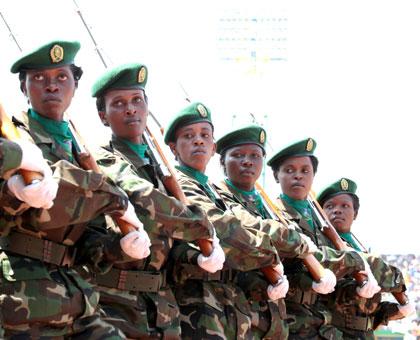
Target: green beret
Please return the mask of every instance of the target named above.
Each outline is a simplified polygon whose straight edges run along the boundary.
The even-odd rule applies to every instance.
[[[177,114],[174,117],[167,127],[166,132],[164,137],[164,141],[167,145],[170,142],[175,142],[175,138],[176,130],[181,127],[201,122],[208,122],[213,127],[211,116],[211,112],[204,104],[197,102],[191,104],[182,110]]]
[[[144,89],[146,85],[148,76],[148,72],[146,66],[142,64],[138,63],[132,63],[128,64],[125,64],[106,71],[103,75],[98,78],[92,87],[91,93],[92,97],[99,97],[109,90],[114,89],[122,89],[137,88]]]
[[[55,40],[36,49],[28,53],[21,57],[12,65],[11,70],[12,73],[18,73],[23,70],[32,70],[50,68],[73,64],[76,55],[80,48],[80,43],[77,41],[71,41]]]
[[[232,131],[228,133],[222,137],[217,141],[217,147],[216,152],[221,154],[227,149],[236,146],[246,144],[255,144],[261,147],[265,153],[266,134],[265,130],[261,127],[256,125],[251,125],[246,127],[245,127]]]
[[[279,165],[286,159],[291,157],[300,156],[309,156],[313,158],[317,166],[318,162],[317,158],[313,154],[315,150],[317,145],[315,140],[311,138],[308,138],[294,143],[281,150],[278,152],[268,160],[267,164],[274,169],[278,168]]]
[[[341,178],[341,179],[328,186],[321,191],[318,195],[317,199],[319,202],[321,206],[330,198],[337,195],[342,194],[349,194],[358,198],[356,194],[357,186],[355,182],[347,178]]]

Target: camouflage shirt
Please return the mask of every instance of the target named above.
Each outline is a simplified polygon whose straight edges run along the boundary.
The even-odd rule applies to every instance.
[[[179,310],[171,289],[166,283],[166,267],[170,250],[175,239],[194,241],[198,239],[210,239],[213,235],[213,227],[201,210],[194,206],[186,206],[174,198],[168,195],[160,179],[159,170],[152,154],[147,151],[144,158],[135,153],[124,141],[117,137],[113,136],[110,144],[102,148],[99,152],[98,162],[103,171],[126,191],[151,240],[151,253],[148,258],[136,261],[129,260],[122,254],[116,259],[116,253],[111,253],[104,247],[105,259],[113,263],[113,269],[104,275],[97,276],[101,297],[100,303],[106,314],[106,320],[120,328],[130,338],[180,338],[180,331]],[[139,276],[137,284],[144,285],[137,291],[132,291],[128,288],[111,288],[109,279],[115,271],[121,273],[122,269]],[[157,278],[161,276],[162,280],[156,289],[147,291],[148,282],[142,282],[141,275]],[[91,241],[97,242],[99,231],[92,228],[89,232]]]
[[[92,335],[93,323],[104,327],[95,331],[99,337],[102,331],[114,334],[120,334],[113,327],[100,321],[97,313],[98,293],[71,267],[78,250],[83,247],[80,242],[80,238],[84,231],[87,222],[104,213],[116,213],[120,215],[126,210],[128,200],[124,192],[111,183],[102,175],[90,173],[79,168],[75,161],[71,161],[54,139],[50,137],[39,123],[24,114],[22,122],[15,120],[15,124],[22,130],[21,134],[25,135],[41,149],[44,157],[53,168],[54,176],[58,180],[59,188],[53,207],[48,210],[31,208],[25,203],[18,200],[8,191],[6,181],[1,181],[2,194],[0,198],[2,210],[0,217],[0,226],[2,250],[0,254],[1,268],[0,302],[3,310],[13,310],[17,312],[3,315],[3,324],[7,335],[14,334],[40,337],[45,335],[52,336],[70,335],[91,328],[86,336]]]
[[[174,239],[179,239],[189,241],[194,241],[202,238],[207,239],[211,238],[213,234],[213,228],[202,211],[194,206],[186,206],[176,199],[167,195],[156,171],[156,165],[149,156],[145,159],[141,159],[123,142],[114,136],[110,145],[99,150],[96,159],[103,172],[108,176],[120,187],[126,192],[145,228],[148,233],[152,243],[150,256],[146,259],[124,264],[116,264],[116,266],[133,269],[158,270],[165,264]],[[115,254],[108,254],[109,258],[114,258]]]
[[[357,282],[351,277],[345,277],[338,281],[335,291],[329,296],[327,304],[333,314],[333,324],[337,326],[343,333],[345,338],[352,339],[374,339],[373,328],[381,324],[387,324],[390,319],[398,314],[398,304],[389,302],[381,302],[381,293],[377,293],[370,299],[363,298],[358,295],[356,289],[358,286]],[[380,258],[369,254],[364,255],[371,268],[372,272],[382,289],[382,292],[402,292],[406,290],[403,275],[399,269],[389,264]]]
[[[256,270],[241,274],[238,278],[237,283],[244,291],[249,300],[251,307],[251,313],[256,314],[253,318],[252,329],[256,338],[271,337],[278,339],[287,339],[288,335],[288,327],[286,319],[286,306],[283,298],[273,301],[268,300],[266,291],[268,283],[263,274]],[[219,186],[226,191],[228,191],[238,199],[250,213],[255,216],[259,216],[264,219],[269,218],[270,215],[264,206],[260,195],[255,189],[251,192],[246,192],[235,187],[229,182],[225,180]]]

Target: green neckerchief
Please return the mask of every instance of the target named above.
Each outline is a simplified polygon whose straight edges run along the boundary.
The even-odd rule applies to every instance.
[[[353,238],[353,237],[350,231],[346,233],[339,233],[340,236],[351,245],[354,249],[358,251],[362,251]]]
[[[132,142],[122,138],[121,139],[125,144],[129,146],[129,147],[139,158],[144,159],[146,154],[146,152],[148,149],[148,145],[146,144],[140,144],[132,143]]]
[[[214,202],[216,202],[216,197],[213,191],[208,183],[208,176],[201,172],[188,166],[179,165],[175,167],[184,173],[198,181],[204,188],[206,192],[212,200]]]
[[[225,183],[239,193],[245,196],[245,197],[249,197],[249,200],[254,202],[257,209],[260,214],[264,219],[267,218],[262,199],[260,195],[255,188],[250,191],[243,190],[237,187],[227,178],[225,178]]]
[[[73,137],[69,128],[69,122],[65,121],[57,121],[50,119],[44,117],[40,115],[35,111],[33,109],[29,109],[28,113],[30,117],[38,122],[54,139],[65,151],[72,161],[73,160],[72,147],[72,143]]]
[[[304,219],[305,219],[312,229],[313,231],[314,229],[314,223],[312,213],[309,202],[306,200],[296,200],[292,198],[285,194],[281,194],[280,197],[282,199],[300,213]]]

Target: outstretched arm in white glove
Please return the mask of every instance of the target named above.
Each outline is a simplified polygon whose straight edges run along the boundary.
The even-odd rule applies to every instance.
[[[14,195],[17,198],[21,201],[26,202],[30,206],[36,208],[41,208],[48,209],[53,206],[53,201],[57,194],[58,189],[58,185],[51,175],[51,171],[45,171],[43,179],[37,182],[32,184],[26,185],[21,175],[15,175],[8,179],[7,184],[9,189]]]
[[[320,294],[328,294],[334,291],[336,283],[336,277],[334,273],[330,270],[325,268],[324,273],[319,282],[315,282],[315,280],[312,284],[312,289],[316,292]]]
[[[219,239],[217,237],[216,233],[214,233],[212,245],[213,245],[213,250],[211,254],[207,257],[202,254],[198,255],[197,261],[198,265],[207,272],[214,273],[217,271],[222,269],[225,261],[225,255],[223,250],[219,243]]]
[[[135,209],[129,201],[127,209],[121,219],[131,224],[136,230],[129,233],[120,239],[120,244],[121,248],[126,254],[134,259],[141,259],[145,258],[150,255],[150,248],[151,244],[150,239],[148,235],[145,231],[142,222],[138,218],[135,212]]]
[[[284,275],[284,271],[282,263],[278,263],[273,269],[279,274],[281,278],[278,283],[274,285],[270,284],[267,288],[267,293],[270,300],[274,301],[285,297],[288,291],[289,287],[289,283],[287,279],[286,275]]]

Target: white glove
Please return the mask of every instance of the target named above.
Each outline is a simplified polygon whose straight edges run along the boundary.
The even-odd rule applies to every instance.
[[[151,243],[148,234],[144,230],[143,224],[138,218],[135,212],[133,205],[129,202],[128,203],[127,209],[121,219],[129,223],[136,228],[136,231],[133,231],[124,236],[120,241],[120,245],[122,249],[126,254],[135,259],[142,259],[150,255],[150,249]]]
[[[356,290],[358,295],[364,298],[370,298],[372,297],[381,290],[381,287],[380,287],[371,270],[369,265],[363,257],[363,260],[365,264],[365,270],[360,272],[361,273],[367,275],[367,282],[362,286],[364,287],[357,287]]]
[[[316,292],[320,294],[328,294],[334,291],[336,284],[336,277],[334,273],[330,270],[325,268],[323,277],[321,277],[320,282],[315,282],[315,280],[312,284],[312,289]]]
[[[24,181],[21,175],[15,175],[8,179],[7,183],[9,190],[13,193],[15,197],[31,206],[31,207],[48,209],[53,206],[53,201],[57,194],[58,189],[58,185],[52,177],[51,174],[51,170],[44,172],[44,178],[40,181],[29,185],[25,185]]]
[[[267,292],[269,299],[274,301],[285,297],[288,291],[289,287],[289,283],[286,276],[282,274],[282,278],[281,278],[280,282],[275,285],[269,285],[267,288]]]
[[[202,254],[198,255],[197,261],[198,265],[207,272],[214,273],[217,271],[222,269],[225,261],[225,255],[223,250],[219,243],[219,239],[217,237],[214,233],[213,240],[213,250],[211,254],[207,257]]]
[[[407,317],[415,313],[416,312],[416,308],[414,304],[410,302],[409,302],[406,304],[401,306],[400,304],[398,307],[399,313],[403,315],[403,317]]]
[[[300,237],[307,243],[308,247],[309,248],[308,253],[312,254],[316,252],[318,249],[317,245],[306,235],[302,233],[300,233]]]
[[[129,256],[134,259],[138,259],[139,260],[145,258],[150,255],[150,245],[151,247],[150,239],[142,227],[140,230],[133,231],[124,236],[120,241],[120,245],[123,251]]]
[[[40,172],[45,175],[47,172],[52,173],[45,159],[43,158],[42,151],[34,144],[24,140],[15,141],[20,147],[22,151],[22,159],[21,163],[20,168],[32,171]]]

